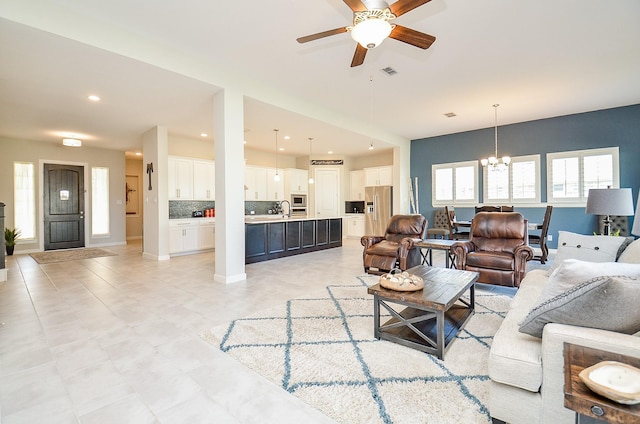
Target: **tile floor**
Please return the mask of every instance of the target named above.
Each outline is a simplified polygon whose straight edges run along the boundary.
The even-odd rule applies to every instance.
[[[246,266],[247,281],[229,285],[213,282],[214,254],[208,253],[178,257],[160,262],[142,258],[140,242],[107,249],[119,255],[87,260],[39,265],[27,254],[7,257],[8,281],[0,284],[0,421],[4,424],[31,423],[173,423],[328,423],[333,421],[243,366],[200,339],[199,334],[204,329],[280,304],[289,299],[323,291],[326,284],[340,282],[363,273],[359,240],[345,240],[344,247]]]

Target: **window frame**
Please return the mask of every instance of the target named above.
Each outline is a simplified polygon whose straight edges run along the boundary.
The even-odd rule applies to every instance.
[[[541,180],[541,154],[533,154],[535,155],[530,155],[511,157],[511,162],[508,167],[509,177],[509,197],[504,199],[489,199],[488,195],[489,189],[488,166],[483,166],[483,203],[487,204],[508,203],[511,205],[523,205],[530,206],[533,204],[537,205],[541,203],[541,195],[542,191]],[[531,162],[532,160],[535,164],[536,173],[535,180],[535,190],[536,194],[534,198],[530,199],[513,199],[513,167],[514,163],[525,162]]]
[[[20,237],[17,239],[17,243],[26,242],[32,242],[36,240],[38,233],[36,215],[36,172],[35,164],[33,162],[13,161],[13,177],[14,211],[14,223],[13,227],[19,229],[21,233]],[[16,186],[16,165],[30,165],[30,182],[29,193]],[[31,223],[31,227],[30,231],[25,229],[20,223],[26,221],[25,216],[30,217]],[[29,206],[29,210],[17,210],[26,202]],[[23,194],[27,194],[27,198],[19,198]],[[33,236],[28,236],[31,231]]]
[[[109,206],[110,202],[109,198],[110,182],[110,172],[109,167],[91,167],[91,234],[92,238],[110,237],[110,215]],[[106,185],[104,189],[105,198],[99,198],[99,194],[97,190],[100,188],[96,183],[97,171],[106,172],[106,178],[103,174],[104,180],[101,182]],[[106,232],[97,232],[97,223],[100,222],[96,217],[99,212],[105,213],[106,225]],[[105,224],[101,222],[101,228],[105,226]]]
[[[432,167],[432,206],[451,206],[468,207],[478,204],[479,198],[478,164],[479,163],[475,159],[474,161],[455,162],[451,163],[433,164]],[[472,199],[456,199],[456,169],[470,167],[473,167],[473,191],[474,191]],[[452,191],[452,200],[440,200],[436,199],[437,190],[436,189],[437,184],[436,171],[442,169],[452,169],[452,179],[451,183]]]
[[[547,169],[547,202],[558,206],[567,207],[585,207],[588,195],[584,195],[584,157],[593,156],[612,155],[612,188],[619,188],[620,182],[619,153],[619,146],[612,147],[588,149],[547,153],[546,157]],[[577,158],[579,170],[578,175],[578,197],[566,198],[559,198],[553,197],[553,159],[566,159],[568,158]]]

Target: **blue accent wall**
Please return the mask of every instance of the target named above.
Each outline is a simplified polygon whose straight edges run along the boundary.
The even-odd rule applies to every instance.
[[[640,104],[629,106],[551,118],[503,126],[499,126],[498,137],[498,153],[513,156],[541,154],[541,173],[542,203],[546,203],[546,153],[618,146],[620,155],[620,187],[632,188],[635,209],[640,187]],[[412,178],[419,177],[420,212],[432,222],[434,209],[432,205],[431,164],[476,160],[494,152],[494,127],[484,129],[435,137],[412,140],[411,145],[410,173]],[[584,208],[572,208],[554,207],[549,232],[554,238],[549,247],[556,248],[559,229],[589,235],[598,228],[596,217],[585,213]],[[516,207],[516,211],[520,212],[532,222],[543,222],[544,208],[532,208]],[[473,208],[456,208],[456,215],[461,219],[470,219],[474,213]],[[482,169],[479,170],[480,199],[482,202]],[[631,229],[633,217],[629,217]]]

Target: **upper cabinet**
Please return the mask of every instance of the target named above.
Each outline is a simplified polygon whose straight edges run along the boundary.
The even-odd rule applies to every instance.
[[[384,167],[364,168],[365,180],[365,186],[389,186],[393,185],[393,166],[382,166]]]
[[[350,172],[350,200],[355,201],[361,201],[365,199],[364,195],[365,179],[364,174],[364,170],[356,170]]]
[[[309,188],[308,183],[309,175],[307,170],[299,169],[290,169],[285,169],[285,177],[284,179],[286,191],[291,194],[307,194]]]
[[[213,161],[195,160],[193,162],[193,194],[194,200],[215,200],[215,164]]]
[[[169,192],[168,194],[169,200],[193,200],[193,160],[189,159],[173,157],[168,157],[168,186]]]
[[[284,199],[284,189],[285,185],[284,176],[284,169],[277,169],[277,174],[279,177],[278,181],[275,180],[276,170],[273,168],[267,168],[266,171],[267,176],[266,177],[267,189],[266,198],[261,200],[274,201],[280,201]]]
[[[267,200],[267,169],[262,167],[245,166],[245,201],[254,201]]]

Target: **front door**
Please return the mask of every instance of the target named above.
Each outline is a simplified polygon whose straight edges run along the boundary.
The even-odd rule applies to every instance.
[[[84,234],[84,168],[80,166],[49,164],[44,164],[43,180],[44,188],[44,249],[49,250],[84,247],[85,243]]]

